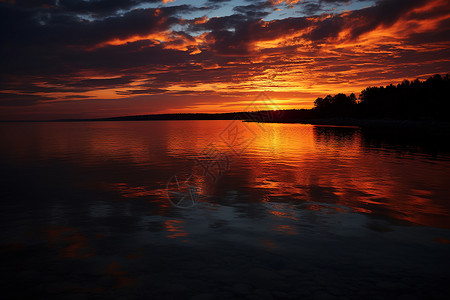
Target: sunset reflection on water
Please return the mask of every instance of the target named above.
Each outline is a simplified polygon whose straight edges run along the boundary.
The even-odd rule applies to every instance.
[[[71,170],[71,184],[88,186],[95,189],[117,192],[119,198],[129,199],[146,197],[164,207],[168,204],[151,198],[165,195],[165,185],[172,175],[178,172],[193,172],[198,186],[205,195],[212,196],[219,206],[221,196],[234,192],[252,202],[282,201],[293,205],[305,202],[318,202],[346,206],[357,212],[372,214],[428,226],[449,228],[449,192],[446,188],[450,165],[446,154],[438,158],[417,153],[398,153],[394,150],[373,147],[364,143],[360,129],[349,127],[328,127],[294,124],[267,124],[245,123],[252,131],[240,130],[243,140],[247,139],[252,141],[241,156],[236,155],[220,137],[231,121],[165,121],[159,122],[119,122],[19,124],[10,129],[1,131],[3,146],[1,150],[4,158],[19,163],[40,163],[48,166],[56,161]],[[195,165],[194,159],[211,145],[230,158],[230,168],[214,183]],[[202,201],[214,201],[207,198]]]
[[[330,127],[295,124],[241,124],[240,139],[250,141],[244,151],[233,151],[223,138],[231,121],[157,121],[151,122],[35,123],[0,124],[0,150],[3,175],[2,189],[3,209],[0,213],[2,230],[1,252],[14,258],[5,264],[7,269],[35,249],[39,259],[26,261],[20,269],[27,274],[29,268],[48,268],[47,275],[54,279],[65,267],[97,278],[90,285],[81,287],[77,275],[65,279],[64,292],[94,294],[133,289],[144,289],[151,276],[166,280],[176,275],[161,265],[179,268],[179,260],[183,259],[184,276],[199,276],[195,270],[202,266],[205,272],[238,264],[257,262],[263,268],[274,268],[273,260],[281,260],[280,264],[288,265],[289,258],[310,277],[317,272],[316,265],[333,258],[336,250],[340,262],[327,262],[343,268],[344,264],[367,263],[366,256],[372,253],[373,263],[357,272],[371,272],[403,251],[407,260],[420,259],[424,265],[439,268],[449,241],[450,192],[446,184],[450,173],[450,152],[433,152],[405,150],[403,146],[385,142],[357,127]],[[167,197],[168,183],[175,174],[192,174],[191,184],[197,188],[198,196],[193,207],[188,209],[174,207]],[[229,157],[229,166],[212,179],[197,162],[209,149],[214,149],[215,154]],[[396,267],[403,272],[414,272],[411,264],[398,260]],[[284,251],[283,257],[264,262],[265,256]],[[164,294],[172,289],[155,282],[155,289]],[[211,276],[211,280],[227,282],[227,278],[217,279],[224,274]],[[258,276],[256,271],[246,277],[251,282]],[[304,257],[309,257],[310,265],[305,265]],[[423,254],[422,247],[432,250]]]

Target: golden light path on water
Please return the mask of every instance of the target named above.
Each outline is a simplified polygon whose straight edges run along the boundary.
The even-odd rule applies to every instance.
[[[401,153],[395,149],[374,147],[367,143],[359,128],[329,127],[295,124],[274,124],[244,123],[240,121],[156,121],[152,122],[102,122],[86,123],[36,124],[33,138],[20,139],[21,130],[30,130],[26,125],[18,126],[10,136],[4,136],[11,147],[3,149],[20,160],[35,159],[46,161],[61,159],[79,169],[96,168],[95,173],[102,174],[108,170],[128,165],[125,176],[113,172],[114,176],[105,180],[102,176],[96,176],[84,182],[95,188],[118,191],[125,199],[155,195],[162,196],[156,200],[163,209],[170,210],[170,205],[165,197],[165,186],[170,177],[178,172],[191,172],[194,168],[197,173],[195,185],[205,194],[214,196],[220,206],[220,197],[225,197],[230,190],[242,194],[249,201],[259,203],[277,201],[289,203],[317,202],[347,207],[356,212],[377,215],[421,225],[449,228],[448,218],[449,207],[446,201],[449,197],[445,182],[448,174],[449,160],[433,163],[433,157],[419,154]],[[230,166],[212,183],[195,164],[195,160],[204,155],[212,146],[217,153],[228,156]],[[231,123],[236,124],[243,144],[232,149],[224,138]]]

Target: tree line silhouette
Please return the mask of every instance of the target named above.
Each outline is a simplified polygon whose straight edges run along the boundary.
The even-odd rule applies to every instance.
[[[447,73],[443,78],[439,73],[423,81],[417,79],[413,81],[405,80],[401,83],[397,85],[390,84],[389,86],[372,87],[368,87],[361,92],[358,99],[353,93],[348,96],[344,94],[338,94],[333,96],[329,95],[324,98],[317,98],[314,103],[315,117],[345,117],[368,118],[383,118],[409,120],[445,120],[449,119],[450,101],[450,79]]]

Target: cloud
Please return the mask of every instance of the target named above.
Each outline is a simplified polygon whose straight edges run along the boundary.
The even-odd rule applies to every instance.
[[[35,105],[42,101],[48,100],[52,100],[54,98],[50,97],[42,96],[30,94],[8,93],[0,92],[0,106],[30,106]]]
[[[54,13],[66,13],[89,14],[98,16],[102,16],[115,13],[119,11],[125,11],[144,4],[155,4],[165,2],[161,0],[92,0],[88,1],[72,0],[15,0],[12,1],[17,7],[37,9],[45,9]]]
[[[163,8],[136,9],[119,16],[114,16],[92,21],[82,19],[76,15],[72,14],[64,15],[58,14],[49,14],[44,17],[40,17],[40,10],[36,12],[33,10],[24,10],[20,7],[10,6],[3,7],[0,14],[1,19],[0,24],[3,27],[1,33],[6,42],[15,43],[19,45],[33,45],[40,44],[53,45],[58,44],[67,46],[70,45],[91,45],[115,38],[125,38],[136,35],[145,35],[155,32],[167,30],[171,26],[180,22],[179,18],[174,16],[179,13],[192,10],[191,6],[185,5]]]
[[[317,4],[321,10],[336,4],[345,5],[344,1],[244,1],[231,8],[232,14],[215,17],[197,15],[204,13],[208,14],[212,4],[231,5],[234,1],[208,1],[206,8],[189,5],[164,4],[160,1],[105,0],[91,1],[49,1],[17,1],[13,4],[0,1],[0,34],[2,41],[0,52],[0,107],[22,107],[68,101],[94,101],[98,99],[127,99],[135,95],[153,97],[168,95],[186,99],[159,105],[173,111],[175,103],[181,107],[210,107],[204,102],[179,104],[185,101],[193,101],[191,95],[209,96],[212,102],[220,95],[221,107],[239,107],[239,101],[231,101],[260,90],[271,89],[280,100],[289,103],[304,103],[319,95],[337,92],[357,92],[366,85],[379,83],[384,84],[406,77],[425,76],[432,73],[449,71],[450,9],[444,0],[381,0],[369,7],[332,14],[328,13],[264,20],[280,6],[293,5],[300,7]],[[145,3],[155,7],[141,7]]]
[[[261,19],[265,17],[270,14],[270,12],[274,10],[273,6],[268,2],[260,1],[259,2],[255,2],[251,4],[243,6],[235,6],[232,10],[247,17],[247,18],[254,19]]]

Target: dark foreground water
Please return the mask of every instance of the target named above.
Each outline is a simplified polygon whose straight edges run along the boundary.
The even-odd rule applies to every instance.
[[[439,139],[398,136],[362,131],[358,128],[326,127],[292,124],[262,124],[227,121],[156,121],[150,122],[21,123],[0,124],[0,230],[1,299],[8,299],[371,299],[447,299],[450,294],[450,155]]]

